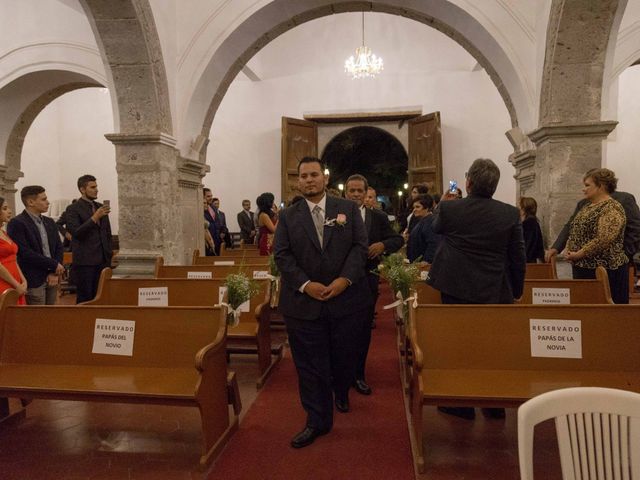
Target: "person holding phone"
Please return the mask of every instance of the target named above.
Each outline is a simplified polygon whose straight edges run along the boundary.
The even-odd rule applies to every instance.
[[[77,185],[82,197],[77,201],[66,208],[67,228],[72,237],[72,243],[73,261],[71,269],[77,284],[77,294],[76,303],[86,302],[94,298],[97,290],[100,274],[103,268],[110,267],[113,253],[111,228],[108,215],[110,211],[110,203],[101,204],[96,201],[98,196],[98,189],[96,178],[91,175],[83,175],[78,180]]]

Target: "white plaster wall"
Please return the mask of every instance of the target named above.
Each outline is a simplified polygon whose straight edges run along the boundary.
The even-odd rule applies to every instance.
[[[617,119],[619,123],[615,131],[616,135],[606,142],[607,149],[606,162],[605,166],[614,171],[619,179],[618,189],[631,193],[640,201],[640,158],[638,152],[638,132],[640,132],[640,66],[635,66],[626,69],[619,77],[618,90]]]
[[[78,177],[84,174],[91,174],[96,177],[99,189],[99,201],[110,199],[112,211],[110,218],[114,235],[118,232],[118,201],[114,146],[103,135],[113,132],[113,119],[110,96],[107,90],[102,88],[87,88],[67,93],[53,101],[36,118],[25,139],[22,158],[22,170],[25,176],[17,182],[16,204],[18,211],[22,210],[19,194],[20,189],[27,185],[42,185],[46,189],[48,198],[51,202],[50,216],[57,219],[65,206],[80,195],[76,184]]]
[[[264,81],[251,82],[241,75],[231,85],[214,120],[207,157],[212,169],[203,182],[220,198],[231,229],[237,230],[236,217],[243,198],[249,198],[255,206],[255,198],[264,191],[273,191],[279,202],[281,150],[281,116],[301,118],[304,112],[375,110],[421,105],[424,113],[440,111],[442,116],[443,158],[444,180],[455,179],[462,184],[467,168],[476,157],[490,157],[499,165],[503,175],[495,198],[515,204],[514,170],[507,160],[512,150],[504,134],[510,127],[508,112],[496,88],[483,70],[473,71],[475,60],[453,41],[437,31],[400,17],[387,16],[385,38],[394,37],[392,44],[412,44],[414,49],[394,50],[388,43],[375,40],[375,35],[370,35],[372,49],[385,59],[385,72],[374,80],[352,80],[345,75],[342,66],[345,58],[358,43],[357,32],[353,32],[353,39],[343,51],[343,57],[337,56],[334,45],[341,42],[334,31],[323,26],[324,19],[314,20],[277,38],[254,57],[249,65]],[[289,45],[300,45],[301,41],[307,44],[314,56],[296,55],[300,50],[289,51]],[[323,52],[314,42],[326,47]],[[353,16],[356,23],[358,14],[344,14]],[[393,29],[387,25],[397,22]],[[280,68],[281,61],[289,62]],[[396,66],[404,69],[400,74]]]

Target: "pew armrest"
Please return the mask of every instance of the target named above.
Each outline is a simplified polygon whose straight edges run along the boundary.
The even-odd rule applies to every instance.
[[[227,381],[228,403],[233,406],[234,414],[239,415],[242,409],[242,405],[241,400],[239,389],[235,372],[228,372],[227,377]]]

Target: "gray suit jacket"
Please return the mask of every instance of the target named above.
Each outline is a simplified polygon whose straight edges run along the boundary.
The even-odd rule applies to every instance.
[[[345,215],[347,222],[343,225],[324,226],[323,245],[320,245],[307,202],[301,201],[280,212],[274,243],[275,260],[281,274],[282,286],[279,305],[283,315],[301,319],[312,320],[319,318],[324,303],[331,316],[338,317],[350,315],[355,312],[369,308],[372,301],[371,294],[365,278],[365,267],[368,248],[367,237],[360,213],[356,204],[348,200],[327,196],[325,220],[334,219],[339,214]],[[298,290],[307,281],[319,282],[327,285],[339,277],[345,277],[353,283],[341,294],[325,302],[318,301]]]
[[[472,195],[460,200],[442,201],[435,212],[432,225],[433,231],[444,236],[434,258],[427,281],[433,287],[449,295],[474,303],[482,304],[495,303],[512,303],[513,299],[522,296],[526,264],[526,259],[522,227],[517,208],[490,198]]]
[[[249,216],[247,213],[244,209],[237,214],[237,219],[240,229],[241,237],[244,242],[252,242],[255,237],[254,216],[254,212],[249,212]],[[254,231],[254,237],[251,236],[251,231]]]
[[[632,194],[625,192],[613,192],[610,196],[621,204],[626,214],[626,225],[624,235],[624,247],[625,253],[631,262],[634,254],[640,250],[640,210],[635,198]],[[552,247],[560,253],[565,247],[568,239],[571,224],[575,216],[590,200],[582,199],[577,205],[572,215],[562,229]]]

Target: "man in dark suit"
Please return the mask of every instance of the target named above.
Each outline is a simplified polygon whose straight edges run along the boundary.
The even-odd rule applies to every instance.
[[[42,186],[26,186],[21,191],[21,199],[26,209],[10,221],[7,227],[7,232],[11,238],[18,246],[18,263],[27,280],[26,302],[30,305],[52,305],[56,303],[57,294],[60,277],[65,270],[62,264],[63,254],[62,245],[55,222],[51,218],[41,215],[49,209],[49,203],[45,190]]]
[[[219,255],[220,253],[221,241],[216,212],[213,205],[213,196],[211,190],[208,188],[203,188],[203,196],[204,200],[207,205],[204,211],[204,219],[207,223],[207,227],[214,242],[214,250],[207,250],[206,255],[209,256]]]
[[[217,228],[218,228],[220,237],[222,242],[224,242],[227,249],[231,249],[234,248],[233,241],[229,232],[226,221],[226,214],[220,210],[220,200],[217,198],[213,198],[212,202],[212,206],[215,211],[216,215]]]
[[[110,212],[110,206],[101,204],[96,201],[98,194],[98,188],[95,177],[91,175],[83,175],[78,180],[77,185],[82,197],[66,208],[67,229],[71,234],[72,238],[71,242],[73,258],[71,270],[77,284],[77,294],[76,303],[81,303],[93,299],[97,291],[98,283],[102,269],[111,266],[112,254],[112,238],[110,222],[108,216]]]
[[[631,193],[615,191],[609,195],[621,204],[625,212],[626,218],[626,224],[624,232],[624,251],[630,262],[633,262],[633,257],[635,253],[640,251],[640,210],[635,198]],[[557,237],[552,247],[545,252],[545,261],[549,262],[551,258],[564,250],[569,236],[570,226],[576,215],[590,200],[584,199],[579,201],[573,213]],[[588,177],[590,171],[586,173]]]
[[[318,158],[306,157],[298,163],[298,187],[305,198],[281,212],[277,226],[274,245],[275,260],[281,273],[282,285],[279,305],[285,320],[292,353],[298,376],[301,402],[307,414],[306,427],[292,439],[291,445],[295,448],[305,447],[332,428],[334,400],[338,412],[349,412],[348,392],[354,377],[354,341],[361,324],[362,313],[371,309],[371,294],[365,278],[367,239],[361,215],[356,204],[350,201],[325,195],[328,177],[324,174],[325,167]]]
[[[526,258],[522,227],[518,208],[492,199],[500,177],[500,170],[490,159],[476,159],[467,173],[466,186],[468,197],[459,200],[456,193],[445,194],[435,211],[432,226],[434,232],[442,235],[442,240],[435,256],[427,278],[427,283],[440,290],[443,304],[509,304],[522,296],[526,264]],[[440,411],[472,419],[475,415],[473,408],[441,408]],[[485,409],[485,415],[497,417],[504,417],[504,409]]]
[[[237,214],[237,220],[240,230],[241,238],[244,244],[252,244],[254,243],[256,231],[254,225],[254,212],[251,212],[251,201],[244,199],[242,203],[243,210]]]
[[[349,177],[345,185],[345,197],[358,205],[360,214],[363,218],[368,239],[368,257],[365,269],[367,282],[371,291],[373,300],[370,311],[364,316],[358,342],[354,388],[359,394],[369,395],[373,392],[365,379],[365,370],[366,360],[371,340],[371,330],[374,318],[375,305],[379,292],[379,276],[372,272],[376,271],[382,255],[396,252],[401,248],[404,242],[402,236],[393,231],[386,214],[380,211],[365,207],[364,203],[368,188],[368,181],[363,175],[356,174]]]

